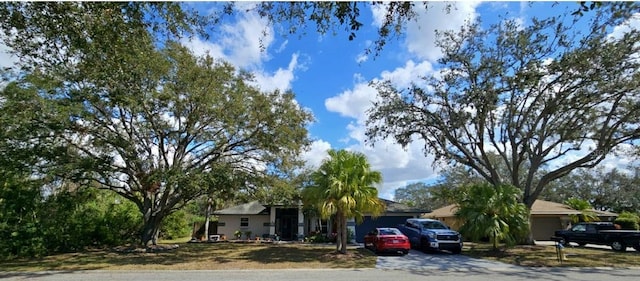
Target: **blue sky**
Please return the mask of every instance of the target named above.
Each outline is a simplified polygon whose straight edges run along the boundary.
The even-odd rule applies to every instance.
[[[364,125],[366,118],[365,112],[376,92],[366,85],[373,79],[390,78],[400,85],[405,85],[437,68],[436,61],[440,56],[439,49],[434,46],[435,30],[459,29],[465,21],[480,18],[483,23],[489,24],[497,21],[499,16],[506,18],[514,18],[526,25],[532,15],[540,16],[541,11],[561,12],[568,8],[574,9],[579,6],[573,1],[550,8],[553,3],[545,2],[530,4],[526,2],[489,2],[467,1],[455,3],[449,14],[444,11],[445,4],[433,1],[425,12],[421,10],[418,20],[409,24],[402,38],[391,39],[378,57],[364,55],[364,49],[377,39],[377,30],[383,14],[370,8],[361,11],[363,27],[352,42],[346,39],[348,34],[339,29],[336,35],[330,34],[321,35],[315,32],[315,25],[310,25],[303,36],[295,35],[283,36],[278,27],[269,26],[255,14],[240,14],[227,22],[213,38],[207,42],[196,40],[184,43],[198,53],[208,52],[213,55],[228,60],[238,66],[254,71],[260,86],[268,90],[276,88],[294,90],[300,105],[312,111],[316,121],[309,126],[310,137],[315,141],[310,151],[304,156],[310,166],[317,166],[326,155],[326,150],[330,148],[360,151],[366,154],[373,168],[382,172],[384,183],[378,187],[382,198],[392,199],[395,189],[416,181],[434,182],[438,177],[438,170],[431,166],[432,158],[424,155],[421,142],[416,142],[404,149],[390,140],[377,142],[374,147],[365,144]],[[211,3],[189,3],[200,10],[205,11],[211,7]],[[259,47],[260,37],[266,48],[263,52]],[[261,31],[268,31],[266,36],[261,35]],[[249,6],[253,3],[238,3]]]
[[[384,183],[378,186],[381,198],[393,199],[394,189],[416,181],[434,182],[438,177],[439,170],[431,165],[433,159],[422,152],[422,142],[417,141],[404,149],[390,140],[377,142],[374,147],[365,144],[364,125],[366,118],[365,112],[376,93],[366,84],[373,79],[390,79],[401,86],[430,73],[437,69],[436,61],[441,54],[434,44],[435,30],[459,29],[465,21],[480,18],[484,24],[491,24],[502,18],[513,18],[526,25],[533,16],[556,15],[564,11],[578,9],[578,2],[572,1],[555,4],[551,2],[491,2],[466,1],[453,3],[455,7],[448,14],[444,10],[444,3],[431,1],[429,10],[420,10],[418,21],[409,23],[402,37],[397,39],[390,39],[378,57],[364,56],[364,49],[377,39],[377,28],[380,22],[381,12],[368,8],[362,10],[360,20],[365,24],[352,42],[347,39],[348,34],[339,28],[336,35],[330,34],[321,35],[315,32],[315,25],[310,25],[305,34],[283,35],[278,26],[268,26],[265,20],[253,13],[242,13],[229,18],[216,29],[216,33],[207,41],[196,38],[182,42],[197,54],[209,54],[255,74],[257,85],[265,90],[290,89],[296,93],[298,103],[312,112],[316,120],[308,127],[310,136],[314,141],[310,151],[303,156],[310,166],[317,166],[325,156],[328,149],[349,149],[365,153],[374,169],[382,172]],[[212,11],[220,3],[198,2],[187,3],[201,11]],[[0,45],[0,66],[10,66],[12,59],[2,52],[7,48]],[[241,2],[237,6],[250,7],[252,2]],[[261,42],[265,48],[260,48]]]

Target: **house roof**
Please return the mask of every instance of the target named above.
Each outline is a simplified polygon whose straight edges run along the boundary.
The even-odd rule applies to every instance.
[[[581,212],[570,207],[564,204],[549,201],[541,200],[536,200],[533,204],[531,210],[531,215],[562,215],[581,214]]]
[[[422,210],[410,207],[408,205],[401,203],[381,198],[380,197],[381,202],[382,200],[386,206],[386,212],[389,213],[425,213],[428,211],[426,210]]]
[[[620,215],[617,213],[607,211],[595,210],[593,211],[598,215],[596,216],[603,217],[616,217]]]
[[[267,208],[258,201],[253,201],[251,202],[215,211],[214,210],[214,214],[219,215],[256,215],[262,213]]]
[[[531,211],[531,215],[563,215],[580,214],[581,212],[577,210],[571,208],[567,205],[549,201],[541,200],[536,200],[532,206]],[[424,217],[441,218],[450,217],[454,217],[458,209],[458,205],[452,204],[441,208],[436,209],[431,212],[424,215]]]
[[[254,201],[220,210],[214,212],[215,215],[255,215],[263,213],[267,209],[268,205],[263,204],[258,201]],[[404,204],[389,200],[380,198],[385,204],[387,213],[423,213],[426,211],[412,208]]]

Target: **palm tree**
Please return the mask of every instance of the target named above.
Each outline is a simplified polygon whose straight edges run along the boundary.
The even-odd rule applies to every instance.
[[[477,241],[483,238],[488,237],[493,245],[493,249],[497,250],[498,242],[503,241],[508,245],[513,245],[526,236],[528,232],[529,215],[526,206],[518,201],[518,197],[521,192],[516,188],[509,185],[502,185],[494,186],[487,183],[471,186],[458,203],[460,209],[456,212],[456,216],[464,221],[464,223],[460,230],[462,233],[473,241]]]
[[[370,170],[370,166],[364,154],[350,151],[333,149],[328,151],[329,157],[323,161],[319,169],[311,174],[312,184],[303,190],[303,197],[306,204],[316,206],[323,219],[335,218],[337,227],[337,235],[336,251],[342,254],[346,254],[347,238],[347,219],[354,217],[357,223],[361,223],[366,213],[376,216],[382,213],[385,207],[383,202],[378,197],[378,190],[372,185],[383,180],[380,172]]]
[[[576,198],[570,198],[565,201],[565,204],[572,208],[581,212],[581,214],[577,215],[570,215],[572,222],[576,223],[581,221],[584,222],[599,221],[599,218],[588,201],[582,199]]]

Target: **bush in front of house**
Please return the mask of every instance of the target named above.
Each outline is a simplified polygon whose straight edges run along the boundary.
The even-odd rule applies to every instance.
[[[621,229],[626,230],[639,230],[640,228],[640,223],[639,225],[640,218],[638,215],[633,213],[624,211],[614,221],[614,224],[620,225]]]
[[[315,232],[310,232],[309,237],[308,235],[305,239],[305,242],[314,243],[327,243],[331,242],[331,239],[325,234],[318,232],[313,231]]]

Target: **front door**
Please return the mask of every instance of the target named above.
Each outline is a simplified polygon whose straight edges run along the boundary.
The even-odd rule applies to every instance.
[[[276,221],[278,222],[276,226],[276,231],[282,240],[294,240],[297,238],[298,220],[298,208],[280,208],[276,210]]]

